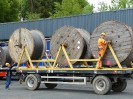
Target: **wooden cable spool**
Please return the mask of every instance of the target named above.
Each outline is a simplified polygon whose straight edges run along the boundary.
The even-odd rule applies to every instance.
[[[76,30],[78,30],[81,35],[84,39],[86,43],[87,46],[86,51],[85,53],[84,51],[84,55],[80,58],[86,59],[90,58],[92,55],[91,56],[90,43],[90,33],[84,29],[76,28]]]
[[[50,47],[51,53],[53,58],[55,59],[57,53],[60,46],[63,44],[68,55],[70,59],[78,59],[84,57],[84,56],[86,52],[86,48],[88,48],[88,46],[85,41],[87,40],[88,37],[88,39],[87,43],[90,39],[89,37],[91,36],[86,37],[85,39],[81,36],[85,36],[87,35],[86,33],[88,32],[84,31],[86,32],[82,32],[85,30],[81,29],[77,29],[71,26],[64,26],[56,30],[54,34],[52,35],[50,43]],[[61,50],[61,52],[57,61],[57,65],[58,64],[62,66],[67,66],[68,64],[68,63],[65,56],[63,52]],[[88,59],[90,56],[90,54],[88,54]],[[77,62],[71,62],[73,64]],[[89,33],[87,34],[89,35]]]
[[[126,59],[127,60],[125,60],[121,63],[125,65],[126,63],[126,66],[131,67],[130,62],[133,61],[133,47],[129,55]],[[133,28],[131,26],[127,25],[126,26],[130,32],[132,37],[132,41],[133,39]]]
[[[9,42],[9,53],[11,57],[14,62],[18,62],[18,61],[20,57],[21,52],[22,54],[22,49],[23,49],[25,45],[27,49],[30,56],[32,60],[36,60],[41,58],[43,53],[44,53],[44,49],[45,50],[43,45],[43,41],[39,34],[35,32],[31,32],[27,29],[23,28],[18,28],[20,29],[16,29],[12,34],[10,37]],[[22,59],[22,62],[20,63],[24,63],[28,61],[28,59],[25,53]],[[21,34],[20,32],[21,30]]]
[[[106,32],[106,40],[112,40],[112,41],[111,45],[118,59],[122,64],[122,65],[126,65],[127,63],[131,63],[129,62],[133,59],[127,58],[130,57],[130,53],[132,50],[133,42],[132,44],[133,39],[132,41],[132,36],[129,30],[123,23],[116,21],[107,21],[105,22],[104,22],[97,26],[94,30],[91,36],[90,45],[92,54],[94,58],[98,58],[98,46],[97,44],[99,36],[100,38],[101,32]],[[109,65],[113,66],[117,64],[113,56],[112,55],[111,51],[108,49],[107,49],[105,54],[103,58],[103,65]]]
[[[8,47],[0,47],[0,68],[1,68],[5,67],[5,63],[10,63],[10,65],[12,61],[10,55],[9,54]]]

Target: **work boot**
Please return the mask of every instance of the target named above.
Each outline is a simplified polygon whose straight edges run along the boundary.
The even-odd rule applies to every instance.
[[[103,69],[103,67],[98,67],[98,69]]]
[[[102,69],[103,67],[102,66],[102,62],[100,60],[99,63],[98,61],[96,65],[98,69]]]

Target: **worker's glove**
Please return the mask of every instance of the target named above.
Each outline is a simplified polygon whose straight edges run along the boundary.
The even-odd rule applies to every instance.
[[[107,42],[108,44],[112,42],[113,41],[109,40]]]

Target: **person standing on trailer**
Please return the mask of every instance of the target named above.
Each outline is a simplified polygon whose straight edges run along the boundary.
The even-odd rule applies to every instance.
[[[4,64],[8,67],[6,71],[6,82],[5,89],[6,89],[10,90],[9,86],[11,82],[12,70],[11,70],[13,66],[12,66],[8,63]]]
[[[98,49],[99,59],[98,57],[99,60],[96,65],[99,69],[102,69],[102,59],[104,55],[106,46],[108,43],[111,43],[111,41],[106,41],[105,39],[106,33],[104,32],[102,32],[100,38],[98,40]]]

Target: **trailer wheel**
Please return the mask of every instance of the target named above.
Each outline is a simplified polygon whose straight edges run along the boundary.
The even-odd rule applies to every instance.
[[[133,78],[133,74],[132,73],[131,78]]]
[[[45,83],[45,85],[48,89],[52,89],[56,87],[57,85],[57,84]],[[57,79],[55,78],[49,78],[48,81],[57,81]]]
[[[100,94],[98,95],[103,95],[108,93],[112,88],[112,84],[110,79],[108,77],[101,75],[97,76],[96,78],[94,78],[93,82],[93,86],[95,93]]]
[[[56,87],[57,85],[57,84],[45,83],[45,85],[48,89],[52,89]]]
[[[41,78],[39,74],[30,74],[26,77],[25,84],[26,82],[27,89],[31,90],[35,90],[39,88],[41,82]]]
[[[120,80],[112,85],[112,90],[115,92],[121,92],[125,90],[127,86],[127,82],[124,78],[124,80],[120,79]]]

